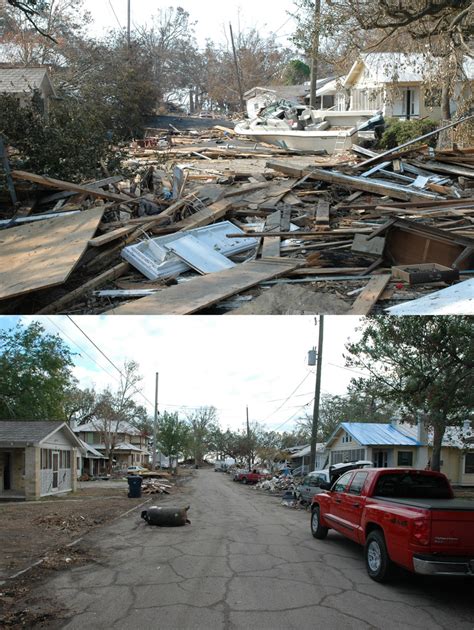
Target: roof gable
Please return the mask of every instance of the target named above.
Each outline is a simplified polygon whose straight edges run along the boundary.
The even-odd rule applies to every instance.
[[[31,68],[10,68],[0,67],[0,93],[9,93],[13,94],[26,93],[30,93],[35,90],[41,90],[43,86],[51,95],[56,96],[55,91],[50,79],[47,69],[43,67]]]

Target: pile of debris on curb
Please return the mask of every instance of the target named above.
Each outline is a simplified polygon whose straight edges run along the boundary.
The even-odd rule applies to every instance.
[[[474,147],[437,150],[412,142],[378,154],[360,147],[327,157],[290,154],[282,149],[232,139],[229,130],[217,127],[209,137],[181,134],[165,144],[162,137],[132,146],[125,166],[133,176],[116,176],[80,185],[21,171],[10,172],[10,193],[23,196],[13,213],[10,204],[0,224],[0,238],[4,263],[0,272],[0,313],[166,314],[215,313],[303,314],[321,313],[365,315],[372,311],[402,312],[406,305],[419,314],[436,312],[473,313],[474,253]]]
[[[253,486],[254,488],[266,491],[272,494],[284,494],[288,492],[294,492],[296,485],[295,481],[292,477],[286,476],[276,477],[276,476],[270,479],[263,480],[259,482]]]
[[[161,494],[170,494],[170,490],[174,487],[171,484],[160,481],[156,479],[147,479],[142,482],[141,491],[142,495]]]

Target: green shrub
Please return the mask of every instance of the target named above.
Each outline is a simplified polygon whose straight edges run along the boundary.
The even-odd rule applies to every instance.
[[[429,119],[417,120],[410,120],[388,119],[386,122],[386,126],[379,143],[379,148],[388,150],[414,139],[436,129],[439,125],[434,121]],[[434,136],[426,141],[431,146],[436,146],[437,137]]]
[[[6,143],[15,149],[18,153],[12,157],[12,167],[75,182],[90,178],[94,178],[100,173],[99,169],[101,160],[108,162],[113,156],[109,134],[107,128],[107,117],[100,107],[86,104],[75,99],[69,98],[52,102],[48,121],[42,116],[40,108],[36,107],[34,102],[23,107],[19,107],[16,98],[3,94],[0,98],[0,133],[6,138]]]

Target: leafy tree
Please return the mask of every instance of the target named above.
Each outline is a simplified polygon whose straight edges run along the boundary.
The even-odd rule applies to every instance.
[[[158,440],[158,445],[160,449],[170,460],[170,466],[172,466],[173,457],[177,468],[178,454],[184,451],[188,441],[190,428],[184,420],[180,420],[177,413],[169,413],[165,411],[160,417]]]
[[[48,120],[44,118],[40,108],[36,107],[35,100],[19,109],[15,98],[10,95],[0,95],[0,108],[2,112],[0,123],[0,133],[5,136],[7,143],[17,149],[19,155],[12,158],[12,162],[20,168],[70,181],[79,181],[97,176],[100,160],[113,164],[115,153],[110,146],[110,141],[107,135],[107,114],[100,106],[96,108],[94,104],[80,102],[76,99],[68,98],[53,103]]]
[[[68,423],[78,425],[84,424],[90,422],[96,418],[98,402],[98,395],[94,388],[89,388],[81,389],[75,384],[67,390],[64,406],[65,415]]]
[[[298,85],[303,83],[309,80],[310,76],[310,68],[307,64],[302,61],[298,59],[292,59],[286,66],[283,71],[283,75],[282,77],[284,84],[289,85]]]
[[[0,419],[7,420],[13,419],[32,420],[66,420],[65,407],[68,389],[74,386],[72,353],[59,336],[48,334],[39,322],[34,322],[26,327],[19,323],[14,329],[0,332]]]
[[[433,434],[433,451],[431,466],[433,470],[440,470],[440,454],[443,437],[448,426],[462,426],[463,422],[471,416],[474,405],[474,320],[466,316],[422,317],[397,317],[375,316],[368,319],[363,327],[360,341],[346,345],[349,354],[346,358],[347,365],[367,370],[369,377],[352,380],[355,390],[371,395],[375,394],[380,399],[400,407],[403,418],[414,424],[421,419]]]
[[[202,407],[197,410],[189,417],[187,421],[189,428],[189,447],[194,459],[196,465],[201,465],[205,454],[209,451],[212,446],[212,437],[215,432],[217,421],[217,412],[215,408],[211,406],[209,407]]]

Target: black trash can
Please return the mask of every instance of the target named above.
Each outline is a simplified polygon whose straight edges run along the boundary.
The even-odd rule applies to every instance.
[[[141,492],[142,478],[139,476],[128,476],[128,479],[127,479],[129,487],[128,498],[141,498]]]

